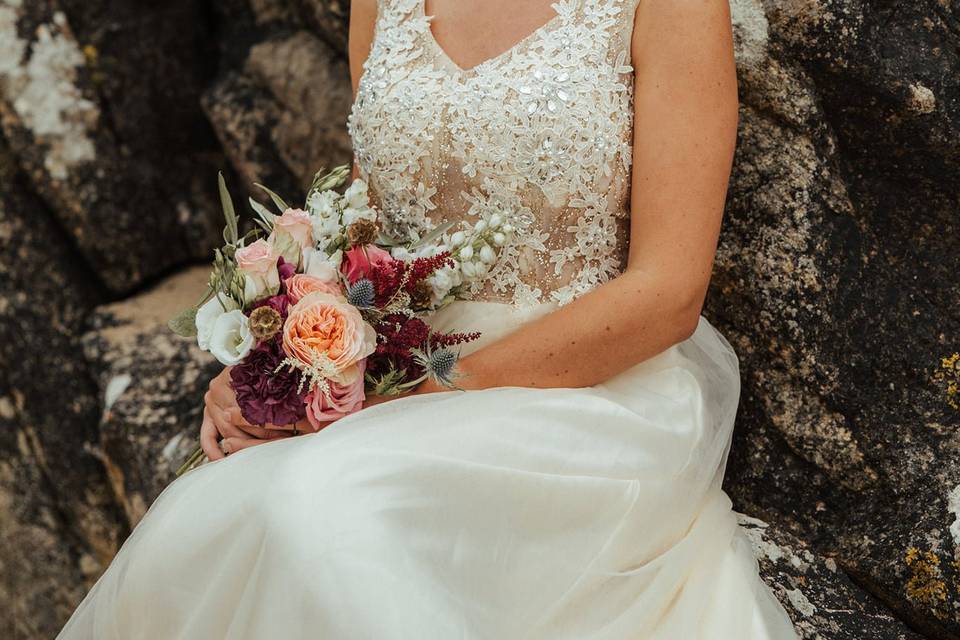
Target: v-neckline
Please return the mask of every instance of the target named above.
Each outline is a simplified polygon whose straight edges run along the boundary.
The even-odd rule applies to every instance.
[[[560,21],[563,15],[559,7],[561,0],[550,3],[550,8],[554,11],[555,15],[500,53],[486,59],[468,68],[461,67],[458,63],[453,60],[435,37],[430,23],[435,16],[426,14],[426,0],[418,0],[419,15],[426,20],[425,29],[425,35],[430,43],[447,65],[451,67],[453,71],[460,75],[467,76],[475,74],[484,67],[495,63],[507,57],[524,46],[545,31],[552,29],[554,25]]]

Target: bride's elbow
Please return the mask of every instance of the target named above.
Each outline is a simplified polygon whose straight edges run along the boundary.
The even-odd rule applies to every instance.
[[[694,295],[686,300],[682,300],[672,315],[672,323],[676,330],[676,342],[681,342],[689,338],[694,334],[698,327],[700,322],[704,297],[701,295]]]

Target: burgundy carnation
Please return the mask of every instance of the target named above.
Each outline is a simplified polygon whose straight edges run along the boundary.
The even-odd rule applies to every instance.
[[[245,419],[252,424],[262,426],[269,423],[275,425],[286,425],[295,423],[306,417],[306,406],[307,384],[302,393],[298,392],[301,376],[301,371],[285,366],[275,373],[276,369],[285,356],[278,337],[258,344],[242,362],[230,370],[231,388],[235,391],[237,402]]]

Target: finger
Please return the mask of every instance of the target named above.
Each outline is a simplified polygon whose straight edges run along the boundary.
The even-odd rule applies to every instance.
[[[250,423],[242,417],[242,413],[239,407],[233,407],[223,412],[223,416],[233,427],[237,429],[243,434],[262,439],[268,439],[290,435],[289,431],[277,429],[269,429],[262,426],[254,425]]]
[[[247,437],[252,437],[267,440],[293,436],[295,434],[291,431],[279,430],[271,430],[256,426],[251,426],[249,427],[240,427],[240,430],[245,433]]]
[[[210,460],[217,460],[225,457],[218,445],[217,440],[218,432],[209,412],[205,407],[203,414],[203,420],[200,432],[200,438],[201,448]]]
[[[215,425],[217,429],[223,438],[240,438],[251,437],[231,422],[228,412],[215,407],[210,412]]]

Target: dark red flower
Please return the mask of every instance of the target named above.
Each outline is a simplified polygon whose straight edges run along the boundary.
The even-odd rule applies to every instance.
[[[240,364],[234,366],[230,371],[231,385],[244,418],[252,424],[262,426],[266,424],[285,425],[294,423],[306,417],[305,398],[308,392],[305,385],[302,393],[297,391],[302,377],[300,371],[286,366],[274,372],[285,356],[278,336],[272,339],[260,342]]]

